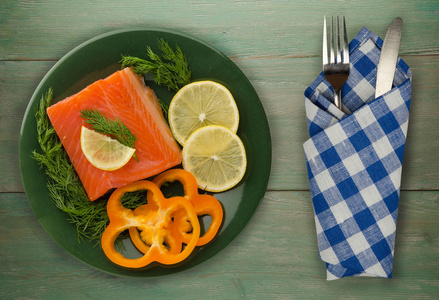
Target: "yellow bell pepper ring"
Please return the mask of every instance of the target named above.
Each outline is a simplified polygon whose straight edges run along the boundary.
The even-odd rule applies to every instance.
[[[223,209],[221,204],[215,197],[206,194],[200,195],[198,192],[198,186],[195,177],[189,172],[183,169],[171,169],[157,176],[153,181],[159,188],[166,182],[170,182],[179,181],[182,185],[185,193],[184,197],[188,199],[192,204],[196,213],[200,217],[208,214],[211,218],[211,222],[209,227],[206,232],[202,235],[198,241],[197,246],[201,246],[206,244],[213,240],[219,230],[223,221]]]
[[[182,169],[171,169],[157,176],[153,181],[159,188],[165,183],[170,182],[178,181],[182,184],[184,191],[184,197],[191,202],[198,217],[209,215],[212,219],[207,231],[198,239],[197,246],[202,246],[212,241],[218,232],[223,220],[223,211],[221,203],[214,197],[210,195],[200,195],[198,192],[198,186],[195,177],[189,172]],[[174,242],[173,245],[177,248],[171,248],[172,251],[177,251],[181,248],[183,243],[188,243],[192,237],[191,228],[191,223],[189,223],[184,211],[180,211],[175,214],[173,223],[169,226],[170,238]],[[138,229],[130,228],[130,236],[134,244],[140,251],[144,252],[148,250],[148,244],[140,235]],[[135,214],[143,213],[139,208],[135,210]],[[147,199],[153,194],[148,192]]]
[[[106,256],[114,263],[120,266],[128,268],[143,268],[154,262],[166,265],[176,264],[186,259],[192,252],[196,246],[200,233],[200,227],[197,216],[191,203],[185,197],[179,197],[165,198],[157,185],[149,181],[143,180],[126,185],[115,190],[108,200],[107,211],[110,221],[102,236],[101,242],[102,248]],[[131,228],[137,228],[140,232],[142,240],[146,247],[143,256],[134,259],[125,257],[115,249],[114,243],[119,234]],[[185,247],[179,251],[175,251],[177,242],[169,230],[169,226],[172,225],[176,213],[184,212],[191,227],[191,237],[187,242]],[[128,192],[138,191],[139,190],[148,190],[148,203],[138,208],[141,213],[135,213],[135,211],[123,207],[121,200],[122,196]]]

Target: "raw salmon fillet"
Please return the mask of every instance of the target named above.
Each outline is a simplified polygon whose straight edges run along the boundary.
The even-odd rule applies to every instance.
[[[135,74],[129,67],[113,74],[102,80],[98,80],[76,94],[65,99],[53,105],[47,109],[48,116],[80,178],[90,200],[94,201],[111,189],[119,187],[137,180],[148,178],[181,163],[181,150],[174,139],[164,118],[155,93],[145,85],[141,77]],[[135,145],[138,162],[133,158],[122,168],[112,171],[101,170],[91,165],[82,152],[80,144],[81,125],[88,126],[80,115],[80,111],[87,109],[96,109],[108,118],[113,120],[117,117],[124,123],[137,138]]]

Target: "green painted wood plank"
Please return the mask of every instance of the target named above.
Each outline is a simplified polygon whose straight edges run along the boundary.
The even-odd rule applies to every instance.
[[[379,299],[421,298],[434,300],[439,294],[439,255],[437,221],[439,214],[438,170],[439,122],[438,118],[439,68],[439,2],[410,0],[351,1],[285,0],[263,1],[209,1],[205,0],[173,1],[127,0],[73,1],[51,0],[45,1],[7,0],[0,3],[0,150],[0,299],[73,299],[84,298],[137,299],[141,296],[171,299],[204,299],[206,295],[220,299],[250,298],[259,299],[323,298],[328,299],[352,298]],[[229,247],[209,261],[189,271],[162,278],[139,279],[113,277],[90,268],[69,255],[55,243],[41,227],[30,209],[22,189],[18,165],[18,137],[21,121],[26,105],[38,83],[53,64],[71,49],[87,39],[111,30],[136,26],[153,26],[180,30],[205,40],[232,58],[250,79],[260,96],[269,120],[273,142],[273,165],[268,191],[254,217],[239,237]],[[390,280],[366,278],[349,278],[326,283],[324,264],[318,260],[314,224],[302,146],[307,137],[302,93],[320,70],[320,42],[321,20],[323,15],[343,14],[347,16],[350,38],[364,26],[383,37],[390,20],[399,15],[405,20],[400,52],[413,71],[414,75],[409,137],[405,154],[395,256],[394,278]]]
[[[281,59],[233,59],[250,79],[260,97],[267,114],[271,132],[273,147],[273,156],[272,171],[268,189],[273,190],[283,190],[287,189],[302,190],[309,190],[302,144],[308,138],[303,99],[303,92],[320,70],[320,60],[316,58],[285,58]],[[437,116],[439,105],[437,98],[439,91],[437,67],[439,67],[439,56],[409,56],[403,57],[412,68],[414,74],[412,103],[407,146],[404,159],[402,190],[418,190],[439,189],[439,153],[435,150],[439,148],[439,120]],[[21,180],[18,168],[18,158],[17,153],[21,121],[28,102],[35,88],[54,62],[0,62],[0,102],[3,108],[0,112],[0,160],[2,167],[0,171],[0,192],[13,192],[22,191]],[[294,70],[305,70],[300,73]]]
[[[237,299],[241,298],[258,299],[323,299],[357,298],[390,299],[413,298],[434,299],[439,293],[439,233],[436,228],[439,215],[439,192],[402,192],[399,211],[393,279],[364,278],[347,278],[330,282],[325,281],[325,264],[318,259],[313,215],[309,192],[292,192],[280,191],[267,193],[256,213],[244,231],[222,252],[210,260],[188,271],[160,278],[124,278],[112,276],[90,268],[69,255],[54,242],[38,223],[29,207],[25,195],[18,193],[0,193],[0,231],[2,235],[0,242],[0,280],[2,284],[0,291],[0,299],[15,299],[19,298],[46,299],[81,299],[85,298],[96,299],[138,299],[140,294],[155,298],[204,299],[206,295],[218,299]]]
[[[10,192],[23,191],[19,169],[19,164],[18,149],[21,123],[28,103],[39,82],[54,63],[54,62],[17,62],[0,62],[0,105],[1,103],[0,117],[0,192]]]
[[[213,2],[205,0],[181,1],[143,1],[139,0],[119,1],[65,1],[59,0],[41,1],[9,0],[0,2],[0,60],[58,59],[75,46],[96,35],[117,29],[140,26],[157,27],[176,29],[201,38],[232,57],[320,56],[320,39],[323,15],[332,15],[343,14],[347,16],[349,32],[352,38],[364,25],[382,37],[393,18],[399,16],[403,18],[405,23],[401,49],[402,54],[438,54],[439,50],[438,16],[439,3],[433,0],[427,1],[410,0],[396,2],[392,0],[371,1],[338,1],[324,2],[315,0],[243,1],[234,0]]]

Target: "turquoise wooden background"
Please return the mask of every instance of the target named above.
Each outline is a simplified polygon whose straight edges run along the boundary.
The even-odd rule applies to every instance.
[[[206,0],[168,1],[73,1],[51,0],[46,1],[4,0],[0,2],[0,284],[0,299],[61,299],[130,299],[155,298],[203,299],[208,297],[228,299],[384,298],[439,298],[439,150],[439,1],[401,1],[386,0],[374,1],[343,0],[335,1],[300,0],[254,1],[210,1]],[[31,211],[23,190],[18,165],[18,146],[20,126],[26,106],[36,87],[47,71],[65,54],[79,44],[97,35],[113,30],[138,26],[169,28],[198,37],[225,53],[243,70],[259,94],[269,121],[273,145],[272,171],[267,192],[253,219],[235,241],[214,258],[191,270],[162,278],[144,279],[122,278],[108,275],[85,265],[69,255],[49,237]],[[407,147],[405,152],[393,279],[347,278],[333,282],[326,282],[324,264],[318,259],[314,223],[302,144],[308,138],[303,101],[303,92],[321,70],[321,31],[323,16],[346,15],[350,39],[364,26],[383,38],[392,18],[399,16],[405,19],[400,54],[413,70],[412,102]]]

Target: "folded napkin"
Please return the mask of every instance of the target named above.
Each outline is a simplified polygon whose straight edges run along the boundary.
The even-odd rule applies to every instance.
[[[374,99],[377,67],[383,42],[380,38],[364,27],[349,44],[351,67],[350,76],[342,90],[342,98],[346,113],[338,109],[332,102],[334,95],[332,88],[321,73],[305,92],[305,106],[310,138],[304,145],[315,217],[319,256],[326,263],[328,281],[348,276],[370,276],[391,278],[392,274],[394,248],[403,156],[408,124],[411,93],[411,72],[407,64],[399,58],[392,91]]]

